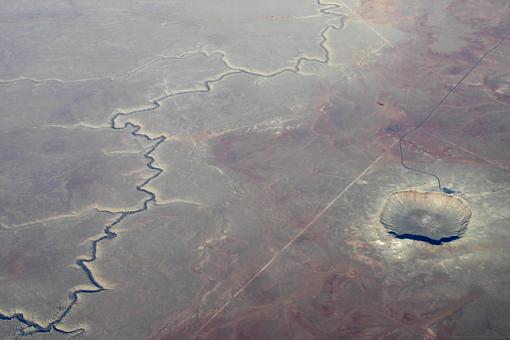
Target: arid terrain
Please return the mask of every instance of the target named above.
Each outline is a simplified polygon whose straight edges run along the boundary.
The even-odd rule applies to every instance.
[[[357,0],[75,1],[4,0],[0,8],[0,339],[214,340],[410,339],[510,339],[510,38],[510,2],[501,0]],[[440,191],[434,177],[402,167],[398,138],[412,130],[402,142],[406,165],[438,176],[445,187],[459,191],[471,214],[469,224],[458,239],[438,245],[394,237],[378,219],[388,196],[399,190]]]

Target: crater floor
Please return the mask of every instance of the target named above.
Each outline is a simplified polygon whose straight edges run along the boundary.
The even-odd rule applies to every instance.
[[[459,197],[438,192],[423,192],[412,190],[392,193],[387,199],[379,220],[390,232],[400,238],[408,238],[418,240],[423,240],[433,244],[440,244],[443,242],[460,238],[465,233],[471,217],[471,211],[463,199]]]

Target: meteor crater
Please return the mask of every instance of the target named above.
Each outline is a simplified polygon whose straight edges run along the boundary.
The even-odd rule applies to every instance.
[[[426,242],[431,244],[438,245],[458,239],[465,233],[471,217],[471,211],[464,200],[459,197],[437,192],[423,192],[412,190],[393,192],[387,199],[379,220],[390,233],[401,239],[411,239]]]

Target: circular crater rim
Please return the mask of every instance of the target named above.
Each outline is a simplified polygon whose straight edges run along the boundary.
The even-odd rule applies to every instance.
[[[380,215],[380,221],[389,233],[400,239],[410,239],[438,245],[458,239],[462,237],[466,231],[471,218],[472,212],[465,200],[460,197],[439,192],[434,192],[414,190],[404,190],[392,192],[387,198]]]

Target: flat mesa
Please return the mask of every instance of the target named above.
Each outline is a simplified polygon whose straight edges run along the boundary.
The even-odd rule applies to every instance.
[[[471,217],[471,211],[463,199],[459,197],[437,192],[423,192],[412,190],[402,191],[392,193],[387,199],[380,217],[381,222],[387,230],[398,238],[405,239],[410,239],[427,242],[431,244],[439,245],[459,238],[465,233]]]

